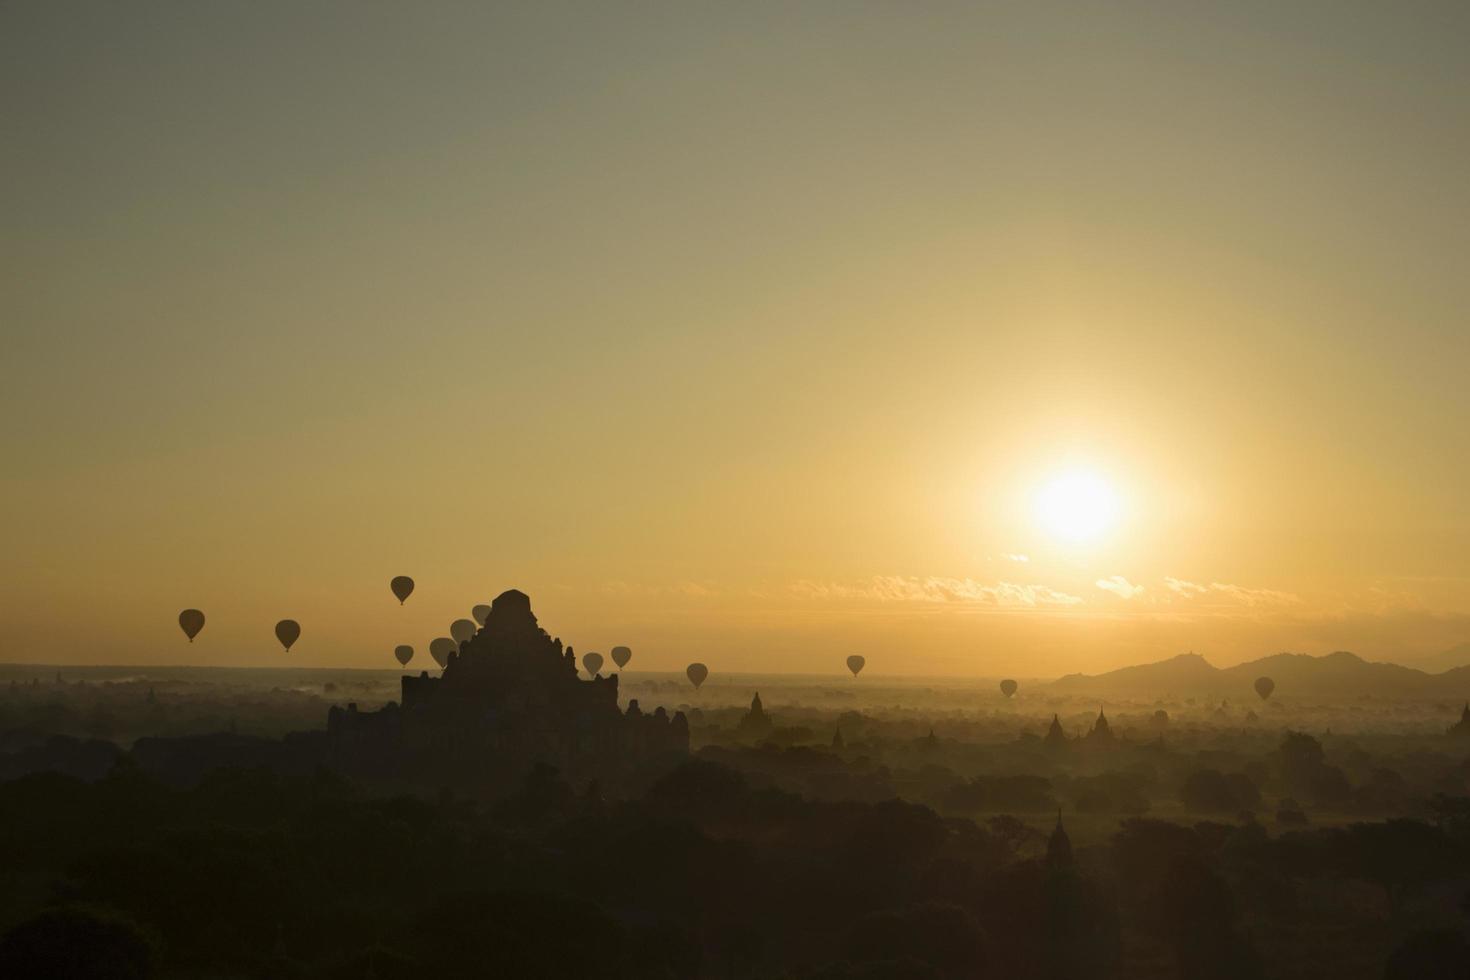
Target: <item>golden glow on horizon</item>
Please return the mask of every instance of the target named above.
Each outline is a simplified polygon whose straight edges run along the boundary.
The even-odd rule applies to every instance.
[[[0,661],[396,667],[395,644],[426,645],[503,588],[528,591],[540,623],[582,651],[632,645],[635,670],[845,670],[846,655],[867,656],[864,675],[1088,672],[1194,649],[1221,665],[1282,650],[1427,657],[1470,640],[1470,388],[1465,276],[1470,128],[1461,122],[1470,64],[1454,31],[1378,3],[1332,18],[1301,5],[1203,7],[1186,17],[1099,5],[686,5],[631,11],[619,5],[457,5],[428,18],[414,5],[177,5],[162,19],[85,3],[10,5],[0,37],[15,152],[5,154],[5,356],[0,358]],[[192,645],[176,623],[181,608],[202,608],[209,624]],[[288,655],[271,633],[283,617],[303,626]],[[399,572],[419,582],[402,607],[385,586]]]

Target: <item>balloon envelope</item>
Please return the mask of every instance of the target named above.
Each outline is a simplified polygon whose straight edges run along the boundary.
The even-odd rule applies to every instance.
[[[406,666],[412,658],[413,654],[413,648],[408,645],[400,645],[395,648],[394,654],[397,660],[402,666]]]
[[[290,618],[277,622],[275,629],[275,635],[287,652],[299,638],[301,631],[300,624]]]
[[[596,652],[590,652],[582,656],[582,662],[584,668],[590,676],[596,676],[602,667],[604,662],[602,655]]]
[[[466,619],[460,619],[451,623],[450,634],[457,643],[464,643],[473,637],[477,629],[476,625],[473,621]]]
[[[686,675],[697,690],[706,679],[709,673],[708,669],[704,664],[695,662],[689,665],[686,670]]]
[[[431,641],[429,649],[432,658],[442,668],[447,665],[449,655],[459,647],[451,637],[440,637]]]
[[[478,604],[473,607],[472,612],[472,616],[474,620],[478,625],[483,626],[485,623],[491,610],[491,606],[487,604]]]
[[[1256,692],[1262,700],[1268,699],[1274,691],[1275,683],[1271,678],[1262,676],[1254,682],[1254,688]]]
[[[400,575],[393,578],[390,583],[390,587],[393,593],[399,600],[402,605],[414,590],[415,584],[412,578]]]
[[[180,626],[191,643],[205,625],[205,615],[199,609],[185,609],[179,614],[178,621]]]
[[[632,652],[630,648],[626,646],[616,646],[611,649],[610,656],[619,669],[625,668],[629,661],[631,660]]]
[[[864,667],[866,662],[862,655],[851,655],[846,658],[846,664],[851,673],[856,677]]]
[[[1017,681],[1010,679],[1001,680],[1000,689],[1004,696],[1008,698],[1012,697],[1016,692],[1018,688]]]

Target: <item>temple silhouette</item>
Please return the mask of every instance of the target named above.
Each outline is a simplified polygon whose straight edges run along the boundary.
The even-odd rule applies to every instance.
[[[688,754],[689,728],[682,711],[670,716],[662,706],[646,714],[633,699],[625,711],[619,708],[617,674],[580,679],[574,650],[540,628],[526,593],[509,589],[494,600],[483,627],[449,656],[440,676],[403,676],[401,701],[371,712],[359,711],[355,704],[329,709],[327,731],[331,766],[354,776],[418,786],[453,786],[492,794],[518,784],[534,766],[551,766],[573,785],[595,782],[602,788],[624,785],[644,774],[657,772]]]
[[[1053,831],[1048,839],[1045,865],[1051,872],[1069,870],[1074,867],[1073,849],[1069,837],[1064,829],[1061,812],[1059,809],[1056,823]]]
[[[1044,748],[1051,751],[1064,751],[1080,749],[1091,751],[1112,749],[1118,747],[1122,740],[1114,733],[1105,715],[1104,709],[1100,707],[1097,717],[1087,733],[1074,738],[1067,735],[1060,721],[1059,716],[1055,713],[1042,742]]]
[[[1104,710],[1100,707],[1098,715],[1092,728],[1084,738],[1085,744],[1094,747],[1111,747],[1115,745],[1117,740],[1105,715]]]
[[[736,729],[736,734],[741,737],[760,739],[770,734],[774,726],[771,716],[765,712],[758,691],[753,697],[749,711],[741,717]]]

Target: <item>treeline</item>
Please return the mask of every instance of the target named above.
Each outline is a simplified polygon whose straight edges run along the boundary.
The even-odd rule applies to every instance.
[[[980,816],[996,813],[1043,814],[1063,808],[1085,814],[1125,817],[1180,810],[1201,817],[1265,820],[1286,827],[1305,826],[1316,811],[1338,818],[1428,814],[1427,801],[1436,796],[1462,793],[1468,788],[1463,760],[1442,737],[1430,747],[1408,742],[1395,757],[1377,757],[1350,740],[1333,739],[1331,757],[1323,740],[1305,733],[1288,732],[1268,739],[1256,739],[1249,749],[1222,740],[1218,748],[1179,751],[1163,741],[1123,744],[1104,752],[1047,752],[1032,740],[982,748],[954,740],[919,738],[896,743],[870,741],[838,747],[781,744],[770,740],[758,745],[706,745],[697,755],[741,771],[757,784],[780,788],[812,799],[877,801],[895,797],[921,802],[949,815]]]
[[[333,699],[346,692],[323,690],[319,693],[257,687],[175,683],[63,681],[59,675],[56,679],[0,683],[0,753],[26,748],[55,735],[106,740],[127,744],[141,737],[175,737],[213,733],[225,730],[261,736],[279,737],[290,731],[321,728]]]
[[[1437,799],[1432,820],[1393,820],[1270,834],[1260,823],[1122,820],[1105,842],[1070,852],[1045,830],[1006,816],[977,823],[905,801],[817,801],[752,783],[730,767],[697,758],[668,774],[635,801],[605,801],[594,787],[576,790],[544,767],[530,773],[518,793],[490,805],[451,796],[376,798],[326,772],[295,778],[256,769],[222,769],[183,789],[154,781],[126,759],[94,783],[51,773],[0,783],[0,975],[38,977],[364,977],[855,978],[1072,978],[1435,977],[1431,969],[1469,969],[1460,904],[1470,867],[1470,798]]]

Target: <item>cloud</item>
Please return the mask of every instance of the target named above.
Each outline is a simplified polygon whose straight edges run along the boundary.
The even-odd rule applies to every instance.
[[[1029,556],[1024,554],[1013,554],[1007,553],[1002,556],[1007,560],[1019,563],[1028,563],[1030,560]]]
[[[1171,592],[1183,597],[1190,598],[1203,594],[1208,591],[1208,587],[1191,582],[1171,577],[1165,577],[1164,584]]]
[[[622,597],[653,598],[676,596],[690,598],[711,598],[720,594],[718,588],[699,582],[685,581],[662,585],[656,585],[616,580],[602,583],[598,588],[603,594]]]
[[[1244,606],[1252,608],[1272,608],[1299,604],[1302,600],[1296,594],[1270,589],[1254,589],[1232,584],[1217,582],[1203,584],[1166,576],[1164,583],[1167,589],[1177,597],[1187,600],[1203,599],[1210,602]]]
[[[1121,575],[1114,575],[1106,579],[1100,579],[1095,582],[1097,588],[1110,592],[1124,599],[1132,599],[1146,591],[1144,586],[1134,584]]]
[[[886,576],[877,576],[855,584],[825,583],[802,580],[792,586],[792,591],[809,598],[832,600],[864,600],[881,602],[924,603],[963,603],[1009,608],[1065,607],[1082,604],[1082,598],[1039,585],[1004,582],[985,584],[969,578]]]
[[[853,582],[801,580],[789,587],[792,592],[808,599],[889,603],[981,606],[1005,609],[1081,608],[1093,604],[1079,596],[1044,585],[1001,581],[989,583],[967,578],[936,576],[876,576]],[[1200,583],[1166,576],[1161,587],[1153,588],[1133,582],[1119,574],[1095,580],[1095,587],[1118,598],[1132,601],[1139,612],[1163,614],[1172,606],[1177,616],[1189,608],[1199,613],[1220,613],[1230,610],[1261,612],[1298,606],[1302,600],[1294,594],[1275,590],[1252,588],[1215,581]]]

